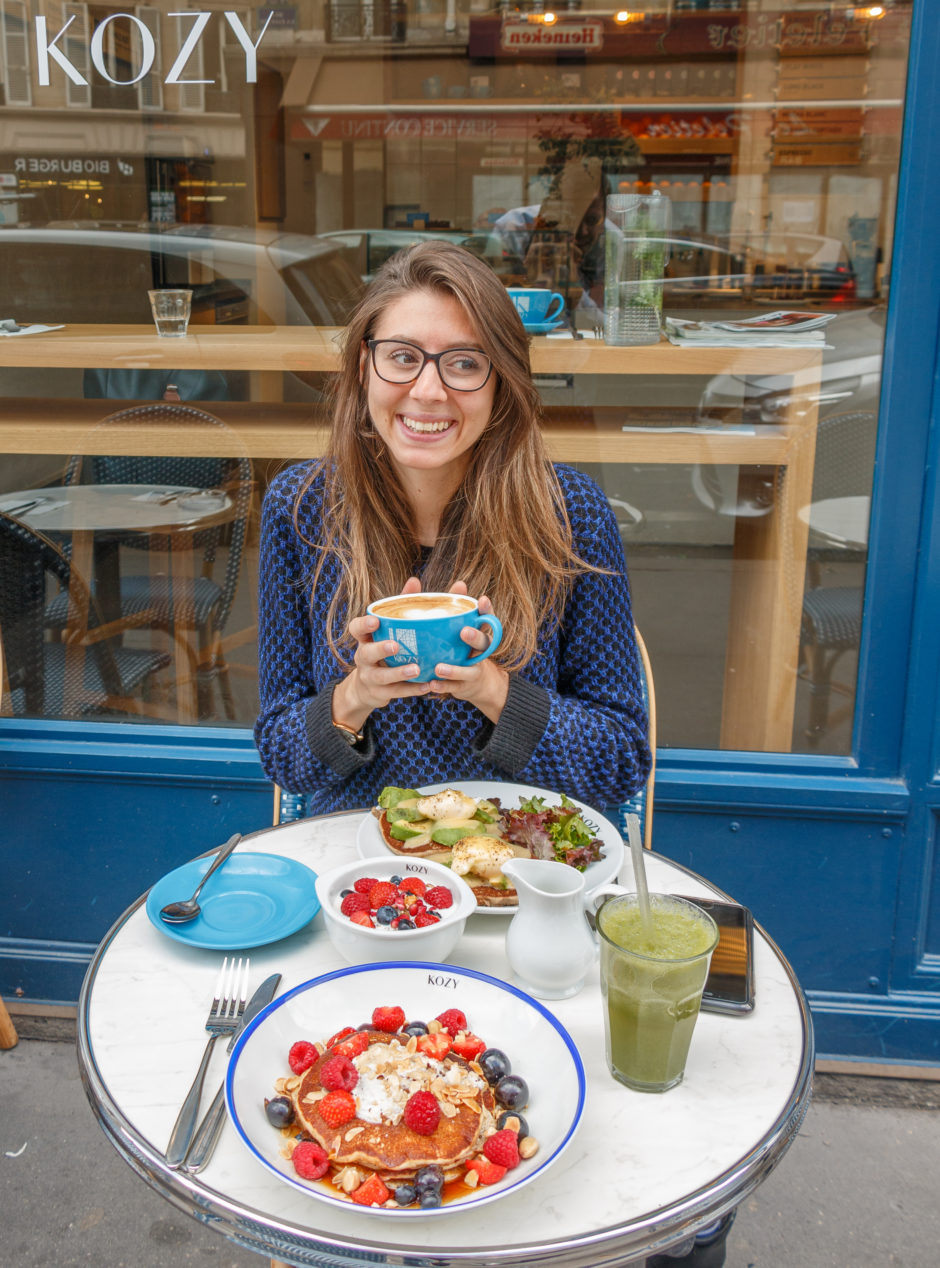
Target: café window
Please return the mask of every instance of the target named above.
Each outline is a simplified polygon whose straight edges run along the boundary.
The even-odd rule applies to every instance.
[[[378,267],[401,246],[430,237],[455,241],[487,262],[507,286],[559,293],[558,317],[533,322],[532,357],[552,455],[585,468],[607,491],[623,532],[636,609],[658,681],[660,743],[681,748],[850,752],[911,10],[909,3],[648,0],[630,8],[443,0],[306,0],[272,9],[0,1],[0,317],[48,329],[1,339],[3,568],[20,571],[29,552],[44,579],[42,596],[7,593],[1,615],[4,714],[250,727],[256,711],[257,530],[260,501],[274,471],[319,452],[335,335]],[[611,339],[610,228],[625,207],[657,207],[653,288],[662,306],[652,345]],[[157,338],[146,293],[157,286],[191,291],[189,336],[178,344]],[[769,317],[797,313],[794,329],[713,339],[677,325]]]

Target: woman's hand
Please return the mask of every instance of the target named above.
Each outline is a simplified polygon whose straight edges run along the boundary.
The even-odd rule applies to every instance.
[[[435,667],[436,678],[427,684],[432,692],[448,694],[455,698],[465,700],[472,704],[494,724],[498,722],[508,695],[509,673],[489,658],[477,664],[472,660],[465,666],[454,666],[442,663]],[[486,630],[466,627],[460,637],[476,652],[483,652],[489,646],[490,636]],[[493,614],[492,604],[486,596],[480,596],[478,603],[479,613],[486,615]],[[457,582],[451,588],[451,593],[468,594],[468,588],[464,582]]]
[[[432,686],[428,683],[409,682],[419,670],[416,663],[391,668],[382,663],[386,657],[393,655],[401,650],[397,643],[390,641],[374,642],[373,635],[379,624],[377,616],[365,615],[351,620],[347,630],[357,643],[352,671],[334,688],[332,700],[332,719],[359,732],[374,709],[385,707],[393,699],[428,694]],[[418,593],[421,588],[420,581],[413,576],[404,584],[401,594]]]

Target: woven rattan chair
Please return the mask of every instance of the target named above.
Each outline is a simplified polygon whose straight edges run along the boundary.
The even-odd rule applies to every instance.
[[[5,713],[24,716],[78,717],[113,712],[162,716],[161,706],[137,691],[148,687],[154,675],[171,662],[167,653],[121,646],[114,640],[134,625],[134,621],[102,624],[84,579],[77,576],[62,548],[13,517],[0,513],[0,632],[4,655],[4,687],[2,708]],[[44,617],[49,591],[57,589],[65,617],[58,642],[47,641]]]
[[[150,572],[120,576],[120,612],[125,619],[149,612],[148,624],[175,638],[188,631],[196,632],[196,653],[190,670],[197,678],[200,717],[210,716],[209,685],[214,679],[219,685],[225,714],[231,721],[236,716],[225,651],[256,636],[255,626],[226,639],[224,635],[239,581],[253,493],[252,465],[247,456],[236,454],[241,444],[222,420],[207,412],[179,402],[158,402],[114,412],[96,426],[94,449],[107,448],[101,437],[102,430],[113,430],[121,439],[121,448],[133,450],[132,454],[73,456],[66,470],[65,483],[129,484],[225,490],[234,503],[232,516],[224,523],[185,537],[128,535],[121,540],[121,548],[142,551],[167,551],[182,546],[195,552],[192,583],[183,593],[175,592],[169,575]],[[145,456],[139,452],[152,442],[150,433],[178,429],[179,441],[173,443],[174,455]],[[61,600],[48,608],[47,621],[54,628],[61,624],[64,613]],[[212,574],[221,546],[228,546],[224,576],[218,581]]]

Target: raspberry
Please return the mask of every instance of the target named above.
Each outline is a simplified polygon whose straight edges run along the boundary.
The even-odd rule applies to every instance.
[[[320,1069],[320,1084],[329,1091],[334,1090],[344,1090],[350,1093],[358,1082],[359,1076],[358,1072],[350,1059],[342,1054],[331,1057]]]
[[[453,897],[450,890],[445,886],[439,885],[426,890],[424,897],[425,901],[428,906],[440,910],[448,908],[453,905]]]
[[[459,1032],[468,1030],[468,1024],[466,1016],[461,1010],[454,1008],[443,1011],[436,1019],[452,1038]]]
[[[479,1155],[467,1162],[467,1170],[476,1171],[479,1177],[479,1182],[484,1185],[495,1184],[504,1178],[507,1168],[494,1163],[483,1155]]]
[[[404,1122],[410,1129],[421,1135],[431,1135],[436,1128],[440,1119],[441,1111],[437,1100],[430,1091],[420,1091],[413,1094],[406,1102],[403,1115]]]
[[[393,1033],[397,1031],[404,1025],[406,1018],[404,1010],[399,1006],[390,1006],[386,1007],[377,1007],[372,1013],[372,1023],[375,1029],[385,1032]]]
[[[291,1046],[288,1056],[288,1062],[294,1074],[302,1074],[313,1065],[319,1055],[317,1048],[311,1043],[304,1041],[297,1041]]]
[[[354,911],[349,918],[351,922],[364,927],[374,928],[374,922],[368,912],[364,910],[362,911]]]
[[[334,1128],[341,1126],[356,1116],[356,1101],[348,1091],[342,1090],[334,1090],[328,1092],[326,1096],[317,1103],[317,1111],[329,1127]]]
[[[343,900],[340,906],[341,913],[348,917],[357,911],[369,911],[371,906],[367,894],[354,892],[347,895]]]
[[[329,1168],[329,1159],[325,1150],[316,1141],[300,1141],[295,1147],[291,1157],[295,1170],[300,1177],[309,1180],[317,1180],[324,1176]]]
[[[418,897],[424,896],[427,888],[425,882],[418,877],[406,876],[399,885],[400,890],[412,893]]]
[[[369,877],[363,877],[355,881],[353,887],[354,891],[366,896],[367,897],[373,887],[380,882],[375,878]]]
[[[495,1133],[486,1139],[483,1146],[483,1153],[489,1160],[499,1166],[509,1169],[518,1165],[520,1158],[518,1147],[518,1134],[510,1129],[504,1129]]]
[[[415,925],[419,928],[426,927],[440,922],[440,918],[436,916],[432,916],[426,912],[421,912],[415,916]]]
[[[353,1031],[348,1037],[335,1044],[332,1050],[334,1054],[344,1056],[351,1060],[366,1050],[371,1042],[367,1033]]]
[[[380,907],[393,903],[397,895],[397,888],[387,882],[378,882],[373,886],[368,895],[369,901],[371,908],[376,910]]]

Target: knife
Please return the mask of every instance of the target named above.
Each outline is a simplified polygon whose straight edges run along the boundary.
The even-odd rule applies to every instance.
[[[216,1146],[226,1115],[223,1083],[216,1094],[201,1122],[179,1170],[195,1175],[208,1163]],[[255,991],[244,1013],[239,1026],[230,1039],[227,1051],[231,1052],[238,1037],[247,1025],[272,1001],[280,983],[281,973],[275,973],[266,979]]]

